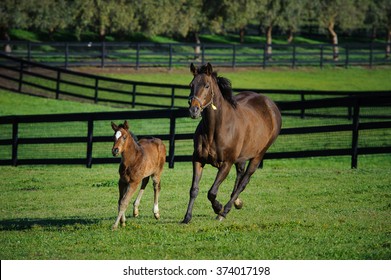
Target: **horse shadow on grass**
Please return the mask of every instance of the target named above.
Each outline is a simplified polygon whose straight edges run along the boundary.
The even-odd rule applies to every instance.
[[[60,219],[46,218],[41,219],[37,218],[20,218],[18,219],[10,219],[0,220],[0,231],[18,231],[27,230],[35,228],[45,228],[58,229],[68,227],[72,227],[77,228],[86,226],[97,225],[103,221],[100,219],[96,219],[74,218],[64,218]]]

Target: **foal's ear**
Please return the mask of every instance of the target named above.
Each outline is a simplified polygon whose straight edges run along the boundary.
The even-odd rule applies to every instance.
[[[113,122],[111,122],[111,126],[114,131],[117,131],[118,130],[118,126]]]
[[[190,70],[193,74],[195,77],[197,74],[197,68],[193,65],[195,64],[191,63],[190,68]]]
[[[125,130],[128,130],[129,129],[129,125],[127,121],[128,120],[125,120],[123,126]]]
[[[213,72],[213,69],[211,64],[208,62],[206,66],[206,73],[209,77]]]

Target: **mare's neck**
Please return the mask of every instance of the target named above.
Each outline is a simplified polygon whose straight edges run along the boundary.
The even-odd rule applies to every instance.
[[[212,142],[216,133],[218,133],[218,129],[224,125],[223,115],[225,111],[226,112],[231,109],[230,104],[224,99],[218,86],[219,85],[213,85],[213,89],[214,93],[213,98],[213,103],[206,108],[205,108],[203,116],[202,116],[205,127],[206,125],[209,140],[210,144]]]

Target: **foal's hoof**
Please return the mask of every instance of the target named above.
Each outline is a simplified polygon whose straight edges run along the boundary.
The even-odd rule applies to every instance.
[[[160,219],[160,213],[154,213],[155,220],[156,218],[157,220]]]
[[[139,216],[139,212],[137,211],[133,211],[133,217],[136,218]]]
[[[243,206],[243,204],[242,200],[238,198],[239,199],[237,199],[234,201],[234,205],[236,209],[241,209]]]
[[[219,215],[216,217],[216,221],[217,220],[221,222],[225,219],[225,217],[221,215]]]

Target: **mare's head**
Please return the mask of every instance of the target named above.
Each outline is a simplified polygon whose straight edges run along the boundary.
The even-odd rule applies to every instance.
[[[115,133],[114,134],[114,143],[112,148],[112,152],[113,156],[118,156],[123,152],[125,147],[126,147],[126,142],[129,141],[129,137],[131,137],[130,133],[129,132],[129,126],[127,121],[125,120],[126,121],[122,124],[117,125],[113,122],[111,122],[111,126]]]
[[[235,108],[236,106],[236,102],[233,97],[231,85],[230,81],[227,79],[222,77],[218,77],[216,72],[214,72],[211,64],[209,63],[200,67],[195,67],[193,63],[190,66],[190,70],[194,77],[190,84],[191,92],[189,98],[189,110],[191,118],[196,118],[200,117],[203,110],[210,106],[211,106],[213,110],[218,110],[213,103],[214,101],[215,94],[221,94],[224,99],[228,101],[229,104]],[[216,89],[216,85],[218,86]]]

